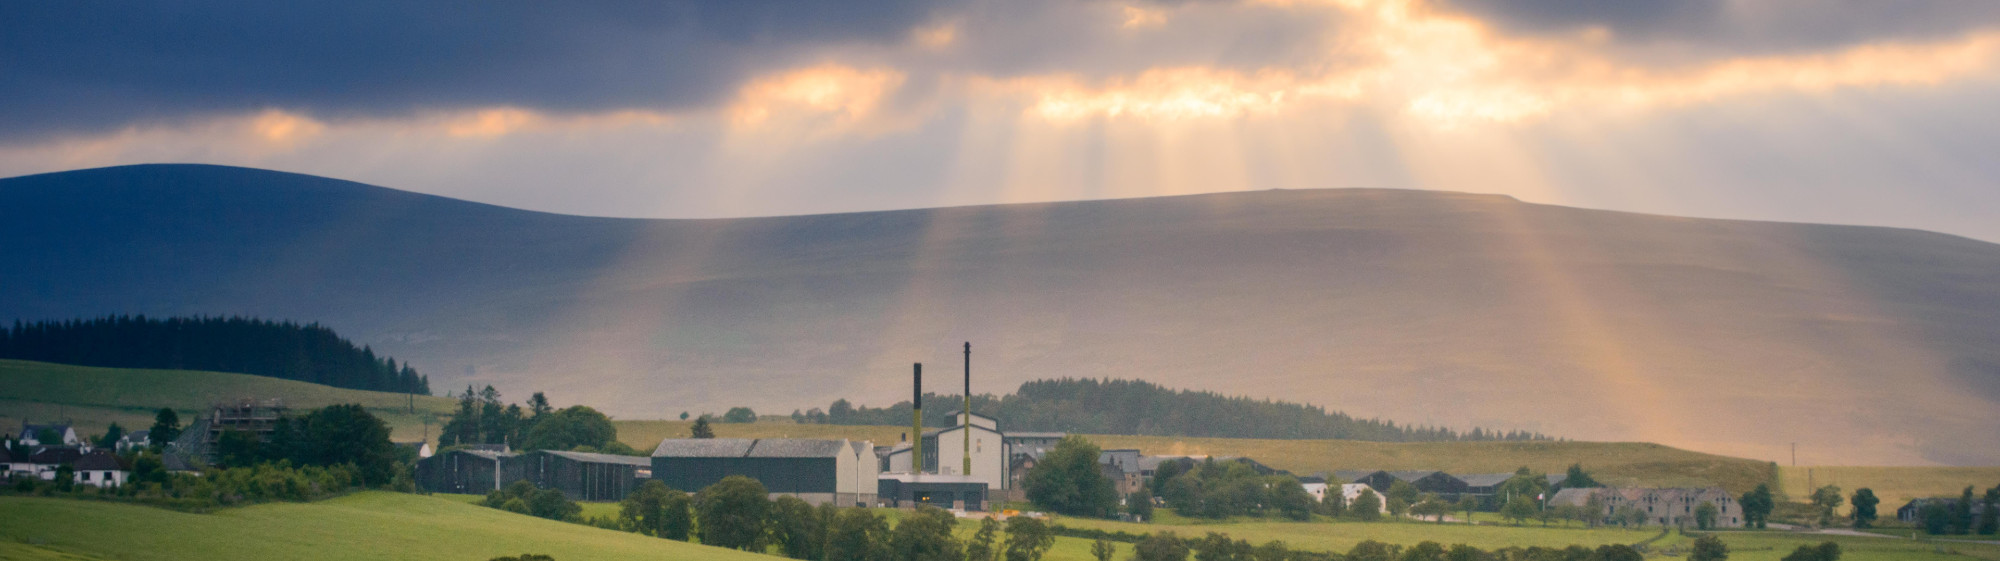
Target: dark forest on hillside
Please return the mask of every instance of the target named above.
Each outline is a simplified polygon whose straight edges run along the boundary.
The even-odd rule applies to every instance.
[[[997,397],[990,394],[973,396],[972,411],[1000,420],[1002,430],[1169,436],[1286,439],[1343,439],[1391,442],[1445,441],[1502,441],[1553,440],[1547,435],[1522,431],[1491,431],[1478,428],[1463,432],[1437,427],[1399,426],[1391,421],[1357,418],[1316,406],[1230,396],[1204,391],[1173,390],[1142,380],[1067,379],[1027,381],[1016,393]],[[799,422],[852,425],[904,425],[911,422],[912,403],[906,400],[884,408],[856,406],[844,399],[835,401],[828,410],[815,409],[793,415]],[[929,427],[947,426],[951,421],[947,414],[963,408],[963,397],[925,394],[925,425]]]
[[[233,317],[152,319],[144,316],[116,316],[85,320],[17,322],[9,329],[0,329],[0,358],[103,367],[216,371],[259,375],[321,384],[341,388],[430,395],[427,377],[387,356],[378,356],[368,347],[358,347],[324,326]]]

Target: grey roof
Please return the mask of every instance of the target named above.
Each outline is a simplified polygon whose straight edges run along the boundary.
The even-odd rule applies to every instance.
[[[651,466],[650,458],[646,457],[630,456],[611,454],[564,451],[544,450],[539,452],[588,463],[606,463],[642,466]]]
[[[825,458],[838,457],[849,443],[839,440],[803,439],[666,439],[654,450],[653,457],[712,457],[793,458]]]
[[[202,470],[202,465],[188,455],[177,451],[168,451],[162,455],[162,461],[163,465],[166,470],[175,472],[198,471]]]
[[[515,457],[520,454],[509,452],[502,452],[490,450],[476,449],[461,449],[451,451],[451,453],[459,453],[471,455],[492,460]]]
[[[1395,478],[1404,481],[1415,481],[1441,472],[1433,470],[1403,470],[1399,471],[1391,471],[1386,473]]]
[[[1362,478],[1370,476],[1378,472],[1380,470],[1338,470],[1333,473],[1333,477],[1345,483],[1352,483],[1357,481]]]
[[[120,471],[125,470],[111,453],[100,449],[80,456],[73,463],[73,469],[95,471]]]
[[[870,442],[864,441],[850,441],[851,451],[857,455],[868,453],[872,453],[874,448]]]
[[[1040,439],[1049,438],[1056,439],[1060,439],[1068,435],[1068,433],[1060,432],[1009,432],[1005,435],[1007,440]]]
[[[1548,503],[1552,505],[1558,505],[1581,506],[1586,504],[1591,494],[1597,490],[1594,488],[1568,488],[1559,491],[1549,499]]]
[[[1471,487],[1493,487],[1511,479],[1516,475],[1513,473],[1487,473],[1485,474],[1476,474],[1454,475]]]

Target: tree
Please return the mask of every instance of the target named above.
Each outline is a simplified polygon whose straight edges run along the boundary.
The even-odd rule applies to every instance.
[[[1533,500],[1525,496],[1515,495],[1504,504],[1500,511],[1502,517],[1513,522],[1517,527],[1529,518],[1535,516],[1537,510]]]
[[[162,408],[156,413],[155,422],[149,430],[148,437],[150,443],[155,446],[163,446],[178,439],[181,432],[180,421],[176,412],[170,408]]]
[[[1203,539],[1194,541],[1191,546],[1196,561],[1239,561],[1249,553],[1250,547],[1247,542],[1232,540],[1222,533],[1209,532]]]
[[[1270,489],[1272,505],[1286,518],[1299,521],[1310,520],[1312,512],[1313,500],[1311,496],[1297,479],[1290,477],[1280,477],[1275,480]]]
[[[358,404],[340,404],[314,410],[301,417],[281,419],[272,434],[270,459],[286,459],[298,466],[314,466],[327,467],[346,464],[355,465],[365,485],[379,486],[388,484],[398,470],[397,448],[390,440],[390,430],[386,423]]]
[[[1153,518],[1154,505],[1152,495],[1145,486],[1126,496],[1126,511],[1141,521],[1147,521]]]
[[[1273,540],[1256,547],[1250,555],[1250,561],[1291,561],[1293,556],[1287,544],[1283,541]]]
[[[1371,539],[1356,544],[1347,554],[1348,561],[1395,561],[1399,547],[1376,541]]]
[[[608,417],[588,406],[576,405],[545,415],[529,429],[524,440],[520,443],[523,450],[549,450],[568,451],[583,445],[601,449],[617,441],[617,430]]]
[[[543,392],[534,392],[528,402],[528,409],[531,415],[530,420],[539,421],[545,416],[553,412],[553,408]]]
[[[1607,505],[1602,495],[1596,492],[1591,492],[1586,499],[1585,503],[1581,509],[1585,518],[1586,526],[1593,528],[1598,527],[1607,516]]]
[[[96,443],[98,447],[110,449],[115,449],[117,442],[125,436],[125,429],[116,422],[112,422],[107,428],[106,432],[100,437]]]
[[[1845,502],[1838,485],[1827,485],[1815,490],[1810,497],[1810,501],[1819,511],[1818,525],[1824,527],[1831,524],[1837,509]]]
[[[540,489],[528,495],[527,503],[530,515],[551,520],[580,522],[581,506],[570,500],[560,490],[552,489]]]
[[[1952,510],[1939,500],[1929,500],[1921,507],[1919,517],[1924,526],[1927,533],[1934,535],[1942,535],[1951,533]]]
[[[1041,520],[1023,516],[1011,517],[1006,523],[1007,537],[1003,552],[1004,561],[1038,561],[1055,544],[1055,537],[1051,528]]]
[[[1353,502],[1349,510],[1359,519],[1365,521],[1374,521],[1380,518],[1383,507],[1380,499],[1372,489],[1363,489]]]
[[[1189,550],[1186,544],[1171,531],[1157,531],[1147,535],[1134,546],[1133,561],[1187,561]]]
[[[1861,488],[1856,491],[1850,501],[1852,508],[1851,515],[1853,519],[1855,528],[1867,528],[1872,527],[1874,521],[1878,518],[1877,507],[1880,501],[1870,488]]]
[[[699,492],[694,500],[700,523],[697,527],[702,544],[750,551],[760,551],[764,545],[765,529],[764,525],[770,506],[767,489],[759,481],[740,475],[733,475],[724,478]]]
[[[1418,489],[1409,482],[1398,479],[1393,481],[1385,496],[1389,499],[1401,499],[1405,505],[1409,505],[1414,504],[1420,500],[1420,493]]]
[[[905,515],[890,535],[890,545],[891,557],[899,561],[965,561],[965,552],[961,543],[952,533],[957,519],[950,513],[933,506],[919,506],[916,510]]]
[[[1105,517],[1115,511],[1118,494],[1112,482],[1103,475],[1098,462],[1101,450],[1079,435],[1068,435],[1025,475],[1024,482],[1027,498],[1039,506],[1058,513],[1078,516]]]
[[[1980,517],[1977,533],[1981,535],[1993,535],[2000,531],[2000,486],[1996,486],[1985,491],[1982,502],[1983,516]]]
[[[1478,506],[1478,500],[1470,494],[1462,494],[1456,505],[1456,510],[1465,513],[1465,522],[1469,524],[1475,523],[1473,515]]]
[[[1000,530],[1000,523],[993,518],[981,518],[979,529],[965,548],[966,556],[968,561],[995,561],[996,555],[997,535]]]
[[[1391,517],[1398,518],[1408,514],[1410,505],[1403,499],[1399,497],[1390,497],[1386,502],[1385,507]]]
[[[1775,506],[1775,502],[1768,484],[1759,484],[1756,488],[1745,494],[1738,500],[1746,526],[1759,529],[1765,528],[1770,514]]]
[[[62,492],[69,492],[73,490],[75,481],[74,478],[75,469],[70,465],[64,464],[57,467],[54,473],[53,483],[56,490]]]
[[[825,551],[825,561],[884,561],[888,560],[888,525],[882,518],[864,508],[847,508],[839,511],[829,528]]]
[[[1791,553],[1782,558],[1782,561],[1838,561],[1841,555],[1841,550],[1837,543],[1829,541],[1816,546],[1806,545],[1800,545]]]
[[[793,559],[816,560],[823,558],[826,539],[827,521],[821,518],[821,512],[799,498],[787,495],[778,498],[771,503],[769,526],[770,534],[783,555]]]
[[[697,418],[691,427],[691,438],[700,439],[711,439],[716,437],[709,423],[705,414],[704,416]]]
[[[751,408],[739,406],[733,407],[726,411],[722,418],[722,422],[729,423],[754,423],[757,419],[757,415]]]
[[[1441,524],[1445,515],[1453,505],[1445,502],[1436,495],[1426,493],[1419,502],[1411,507],[1410,511],[1420,518],[1428,516],[1435,517],[1435,521]]]
[[[1718,507],[1711,502],[1707,501],[1703,501],[1694,511],[1694,516],[1698,530],[1706,531],[1714,528],[1719,512]]]
[[[135,484],[142,483],[165,484],[169,478],[163,462],[159,454],[149,451],[143,451],[136,456],[133,462],[133,471],[127,482]]]
[[[692,517],[689,511],[690,499],[686,493],[670,488],[660,480],[648,479],[621,501],[619,519],[623,526],[637,530],[641,534],[670,539],[686,541],[692,526]]]
[[[1442,545],[1434,541],[1425,540],[1414,545],[1405,550],[1401,561],[1442,561],[1446,551]]]
[[[1644,555],[1631,546],[1622,544],[1612,544],[1599,547],[1591,558],[1592,561],[1644,561]]]
[[[1688,558],[1691,561],[1726,561],[1729,553],[1726,544],[1720,539],[1713,535],[1703,535],[1695,540]]]
[[[1974,515],[1974,487],[1966,486],[1961,497],[1953,506],[1951,510],[1951,533],[1961,535],[1968,534],[1972,527]]]
[[[265,453],[261,439],[255,432],[231,429],[222,431],[216,438],[214,453],[217,465],[226,468],[250,467],[265,461]]]
[[[1115,548],[1111,542],[1102,538],[1098,538],[1092,542],[1091,552],[1092,556],[1098,561],[1111,561],[1115,553]]]
[[[1580,463],[1570,465],[1562,485],[1565,488],[1593,488],[1602,486],[1592,476],[1581,467]]]

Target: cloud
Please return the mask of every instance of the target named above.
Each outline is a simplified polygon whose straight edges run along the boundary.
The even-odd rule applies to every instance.
[[[1666,64],[1744,56],[1788,55],[1881,42],[1933,42],[2000,27],[2000,3],[1953,0],[1904,0],[1889,2],[1866,0],[1691,0],[1667,1],[1534,0],[1436,0],[1437,8],[1470,15],[1510,34],[1546,36],[1555,35],[1605,34],[1610,40],[1608,46],[1626,58]]]
[[[494,106],[519,106],[546,112],[593,112],[640,108],[664,110],[714,104],[732,97],[740,84],[761,70],[794,66],[820,49],[841,45],[897,43],[951,0],[862,0],[833,3],[804,0],[656,1],[554,3],[521,1],[459,2],[374,1],[309,3],[228,1],[213,2],[107,3],[9,3],[0,12],[0,114],[12,140],[51,133],[104,131],[138,123],[163,122],[275,108],[325,119],[395,115]]]

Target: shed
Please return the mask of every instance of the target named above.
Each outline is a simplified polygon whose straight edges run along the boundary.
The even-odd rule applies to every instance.
[[[772,495],[791,495],[816,504],[832,503],[845,506],[864,505],[874,502],[880,463],[875,459],[872,443],[842,440],[788,439],[666,439],[656,448],[651,459],[653,477],[676,489],[695,492],[734,474],[759,480]]]
[[[573,501],[619,501],[637,487],[638,482],[651,476],[651,458],[607,454],[544,450],[521,455],[515,459],[525,479],[540,487],[560,490]]]
[[[524,478],[522,467],[513,453],[482,450],[459,449],[443,452],[421,460],[417,464],[417,484],[423,490],[429,492],[472,494],[482,494],[499,489],[507,484]]]

